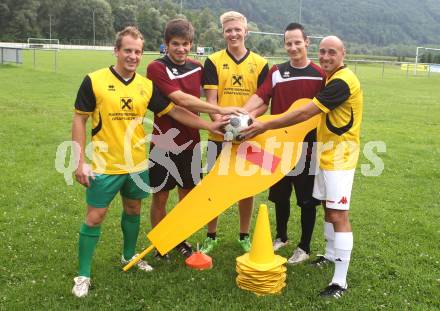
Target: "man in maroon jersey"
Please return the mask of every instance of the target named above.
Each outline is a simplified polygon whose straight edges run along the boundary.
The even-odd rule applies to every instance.
[[[309,40],[305,34],[303,26],[297,23],[291,23],[286,27],[284,35],[284,45],[290,60],[272,67],[264,82],[249,100],[244,107],[254,117],[261,115],[267,110],[269,101],[271,98],[271,114],[279,114],[285,112],[297,100],[303,98],[313,98],[325,85],[325,73],[307,57],[307,48],[309,44]],[[314,181],[314,165],[311,165],[313,142],[316,142],[316,129],[306,135],[305,140],[308,144],[308,148],[303,148],[303,152],[296,168],[276,184],[270,188],[269,200],[275,203],[277,235],[273,246],[275,251],[288,244],[287,225],[290,214],[290,198],[293,184],[296,193],[297,204],[301,209],[301,226],[302,232],[300,241],[287,263],[296,264],[309,259],[311,239],[315,223],[316,213],[316,207],[321,202],[312,197]]]
[[[165,115],[161,117],[155,116],[152,142],[150,146],[150,166],[149,170],[150,186],[153,190],[150,219],[153,228],[166,216],[166,206],[170,190],[178,186],[179,201],[183,199],[190,190],[201,180],[201,153],[199,144],[200,140],[199,131],[184,125]],[[245,112],[243,109],[234,107],[220,107],[200,100],[203,68],[200,63],[187,57],[191,49],[194,36],[194,30],[192,25],[189,21],[182,19],[175,19],[168,22],[165,28],[164,39],[167,55],[150,63],[147,68],[147,77],[152,80],[159,90],[173,102],[194,112],[218,113],[224,115]],[[192,248],[185,240],[175,248],[186,257],[191,256]],[[163,161],[166,157],[168,161]]]

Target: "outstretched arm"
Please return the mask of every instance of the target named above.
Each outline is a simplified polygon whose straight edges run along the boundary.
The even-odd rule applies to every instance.
[[[221,107],[215,104],[209,103],[202,100],[192,95],[179,90],[171,93],[168,96],[174,103],[189,110],[196,112],[201,112],[213,114],[217,114],[224,115],[246,113],[245,109],[238,107]]]
[[[253,94],[246,103],[243,107],[246,111],[248,111],[251,117],[254,118],[259,116],[265,113],[268,107],[264,102],[262,98],[260,98],[257,94]]]
[[[248,128],[244,129],[241,133],[248,139],[260,134],[268,130],[281,128],[293,125],[307,120],[322,112],[312,101],[306,105],[287,113],[280,117],[266,122],[262,122],[255,120]]]
[[[229,122],[228,119],[211,122],[206,121],[186,109],[176,105],[168,112],[169,116],[181,123],[189,127],[200,129],[204,129],[216,134],[223,135],[221,128]]]

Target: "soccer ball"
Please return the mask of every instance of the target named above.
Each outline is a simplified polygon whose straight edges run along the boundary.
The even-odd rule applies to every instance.
[[[239,141],[243,140],[244,137],[240,134],[241,131],[246,128],[252,124],[252,119],[246,114],[242,114],[238,116],[235,115],[230,118],[229,122],[225,127],[224,140],[227,141]]]

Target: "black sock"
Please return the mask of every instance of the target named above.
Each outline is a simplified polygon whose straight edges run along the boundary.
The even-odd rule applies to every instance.
[[[302,228],[301,240],[298,246],[299,247],[305,251],[305,252],[310,253],[310,245],[313,232],[315,223],[316,215],[316,207],[314,206],[303,206],[305,207],[301,207],[301,230]]]
[[[216,239],[216,232],[210,233],[208,231],[207,236],[208,237],[214,240]]]
[[[289,201],[285,201],[283,202],[279,202],[275,203],[276,217],[276,225],[277,233],[276,237],[281,239],[284,243],[288,240],[287,233],[287,226],[290,215],[290,203]]]
[[[249,237],[249,233],[240,233],[239,236],[240,240],[242,240],[246,238],[244,237]]]

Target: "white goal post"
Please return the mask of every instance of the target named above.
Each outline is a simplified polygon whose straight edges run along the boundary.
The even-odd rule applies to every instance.
[[[58,50],[59,48],[59,39],[38,38],[37,38],[28,38],[27,41],[27,47],[32,49],[54,49]]]
[[[44,53],[49,53],[47,52],[53,53],[53,64],[54,72],[57,72],[58,63],[57,56],[60,50],[59,39],[37,38],[27,38],[27,48],[33,51],[33,68],[36,69],[37,61],[37,55],[36,51],[41,51]]]
[[[414,75],[417,75],[418,62],[419,56],[419,50],[422,49],[427,50],[431,50],[440,51],[440,49],[438,48],[419,47],[417,47],[416,52],[415,62],[414,67]]]
[[[283,42],[284,38],[284,33],[274,33],[270,32],[254,31],[248,31],[248,32],[251,36],[252,34],[259,35],[273,36],[281,39],[280,43],[282,47],[284,44]],[[319,45],[320,40],[324,38],[324,36],[316,35],[309,35],[306,37],[308,37],[311,44],[315,44]],[[282,37],[283,37],[283,38],[279,38]]]
[[[248,31],[249,34],[258,34],[265,35],[280,36],[284,36],[284,33],[274,33],[268,32],[252,31]],[[311,39],[322,39],[325,37],[323,36],[308,35],[307,37]]]

